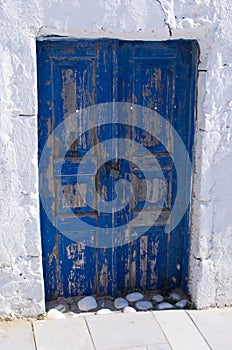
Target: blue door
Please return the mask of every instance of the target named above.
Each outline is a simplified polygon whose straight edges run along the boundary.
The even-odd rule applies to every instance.
[[[97,40],[50,39],[37,42],[39,110],[38,114],[41,206],[40,211],[44,274],[46,295],[48,299],[64,296],[99,294],[115,295],[131,290],[138,289],[187,287],[189,240],[189,208],[186,200],[190,193],[190,164],[192,157],[195,93],[198,46],[195,41],[186,40],[159,42],[126,41],[101,39]],[[174,226],[166,225],[176,202],[186,208]],[[187,153],[187,157],[181,154],[177,165],[173,156],[175,152],[175,129]],[[181,182],[177,172],[181,173]]]

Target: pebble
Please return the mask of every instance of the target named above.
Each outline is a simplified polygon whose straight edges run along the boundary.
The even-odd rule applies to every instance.
[[[66,312],[66,306],[64,304],[60,304],[56,306],[55,309],[63,313]]]
[[[138,312],[132,307],[128,306],[123,309],[123,313],[133,313]]]
[[[171,299],[178,302],[179,301],[181,300],[181,296],[177,293],[174,292],[170,294],[169,297]]]
[[[97,303],[94,297],[92,296],[88,296],[78,301],[78,306],[81,311],[89,311],[94,309],[97,308]]]
[[[141,311],[145,311],[151,309],[153,306],[153,304],[149,301],[142,300],[142,301],[135,302],[137,303],[135,305],[137,309]]]
[[[64,319],[67,317],[64,314],[56,309],[50,309],[47,314],[47,319],[53,320],[58,319]]]
[[[152,309],[162,310],[171,309],[185,309],[191,301],[188,298],[180,288],[169,292],[168,299],[163,295],[162,290],[155,289],[144,292],[133,292],[129,293],[124,297],[119,297],[115,298],[110,296],[96,296],[94,295],[85,297],[81,296],[66,298],[59,298],[56,300],[50,301],[46,303],[47,313],[47,319],[63,319],[67,317],[74,317],[92,314],[109,314],[114,311],[119,310],[126,313],[149,310]],[[140,301],[143,303],[138,303]]]
[[[162,295],[158,294],[157,295],[153,295],[152,300],[153,300],[158,303],[162,302],[164,299],[164,297]]]
[[[111,314],[113,312],[109,309],[108,309],[104,308],[106,309],[101,309],[96,312],[97,315]]]
[[[163,310],[174,309],[174,306],[172,304],[165,302],[161,302],[163,303],[158,304],[156,308],[158,310]]]
[[[122,309],[128,306],[128,302],[125,298],[119,297],[115,299],[114,303],[114,307],[117,309]]]
[[[183,308],[187,305],[188,301],[187,299],[183,299],[181,300],[174,305],[178,308]]]
[[[142,299],[144,298],[142,297],[144,297],[142,293],[136,292],[132,292],[134,293],[129,293],[126,297],[126,299],[130,302],[136,302]]]

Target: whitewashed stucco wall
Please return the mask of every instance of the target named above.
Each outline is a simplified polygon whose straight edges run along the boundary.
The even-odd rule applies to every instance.
[[[37,116],[36,65],[36,37],[44,35],[55,34],[77,37],[115,37],[126,39],[165,40],[170,38],[193,38],[199,41],[201,49],[201,60],[199,78],[198,117],[195,134],[195,167],[192,206],[192,221],[190,265],[190,292],[198,307],[219,306],[232,304],[232,217],[231,213],[232,205],[232,50],[231,27],[232,17],[232,0],[226,0],[59,0],[0,0],[0,181],[0,317],[12,315],[35,315],[44,311],[44,298],[39,220],[37,148]]]

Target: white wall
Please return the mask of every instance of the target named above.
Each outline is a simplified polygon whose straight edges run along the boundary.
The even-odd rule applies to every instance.
[[[44,311],[44,296],[41,257],[38,204],[37,130],[36,59],[35,45],[36,37],[43,35],[54,34],[66,35],[74,37],[120,37],[118,38],[161,40],[171,38],[194,38],[199,41],[201,48],[201,60],[199,78],[198,121],[196,127],[196,152],[192,213],[192,241],[190,261],[190,291],[199,308],[215,305],[232,305],[232,214],[232,51],[231,27],[232,15],[232,0],[226,0],[65,0],[0,0],[0,162],[0,317],[12,315],[35,315]],[[33,114],[34,116],[24,116],[19,114]]]

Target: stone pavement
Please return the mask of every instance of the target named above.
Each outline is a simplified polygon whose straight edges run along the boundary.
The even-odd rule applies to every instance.
[[[115,313],[103,315],[79,315],[65,319],[55,320],[30,321],[22,320],[0,322],[0,350],[96,350],[183,350],[205,350],[209,349],[218,350],[232,350],[232,308],[225,308],[223,309],[197,310],[186,311],[182,310],[152,311],[131,313]]]

